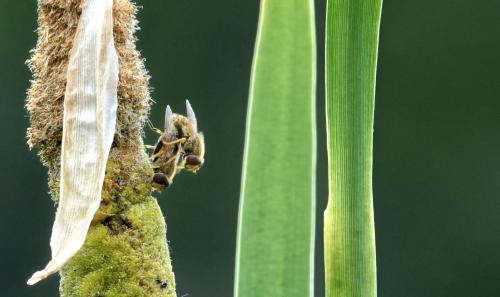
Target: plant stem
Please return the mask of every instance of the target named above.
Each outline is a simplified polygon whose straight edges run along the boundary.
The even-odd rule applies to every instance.
[[[115,44],[119,58],[118,114],[116,132],[108,161],[100,208],[98,213],[101,218],[90,227],[84,246],[61,270],[60,294],[65,297],[112,296],[157,296],[176,297],[174,277],[165,236],[166,228],[163,216],[155,199],[151,197],[151,182],[152,170],[148,159],[144,152],[141,132],[150,107],[150,99],[148,87],[148,76],[139,53],[135,48],[136,6],[128,0],[114,0],[113,15]],[[60,155],[64,96],[68,59],[81,11],[81,0],[38,0],[39,24],[37,45],[29,62],[33,75],[33,81],[28,93],[27,109],[30,114],[31,126],[28,130],[28,144],[38,147],[41,160],[49,168],[49,184],[54,200],[58,201]]]
[[[372,183],[373,126],[376,70],[379,28],[382,0],[327,0],[326,42],[326,103],[329,182],[329,194],[328,205],[324,213],[325,225],[324,229],[326,293],[326,297],[365,297],[376,296],[376,265]]]

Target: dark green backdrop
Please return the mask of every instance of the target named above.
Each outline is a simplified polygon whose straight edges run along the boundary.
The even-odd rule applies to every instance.
[[[388,297],[486,297],[497,296],[500,289],[500,112],[500,2],[496,0],[469,1],[463,0],[386,0],[383,7],[376,105],[374,183],[379,289],[379,296]],[[232,296],[236,224],[248,84],[258,13],[258,1],[219,0],[161,1],[141,1],[139,44],[152,78],[153,96],[157,104],[153,105],[152,120],[159,127],[166,103],[183,113],[185,97],[192,102],[207,140],[207,162],[197,176],[185,173],[177,177],[174,186],[158,198],[168,221],[168,234],[178,286],[178,296]],[[50,259],[49,238],[55,209],[47,194],[46,171],[25,144],[25,132],[28,122],[23,106],[30,75],[24,63],[35,43],[36,1],[0,1],[0,128],[2,132],[0,186],[0,296],[57,296],[58,276],[28,288],[24,283],[34,270],[42,267]],[[318,90],[319,139],[318,186],[317,296],[323,296],[322,249],[322,212],[326,199],[326,165],[323,120],[323,80],[320,76]],[[324,1],[317,1],[317,9],[320,74],[322,74],[323,48]],[[149,130],[147,142],[154,143],[153,134]]]

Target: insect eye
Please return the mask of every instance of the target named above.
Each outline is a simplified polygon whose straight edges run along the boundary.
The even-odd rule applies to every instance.
[[[188,155],[186,158],[186,164],[192,166],[197,166],[201,164],[201,161],[197,156],[193,155]]]
[[[170,183],[169,182],[167,177],[164,173],[158,172],[159,173],[155,173],[153,177],[153,182],[157,184],[162,185],[166,187],[168,187]]]

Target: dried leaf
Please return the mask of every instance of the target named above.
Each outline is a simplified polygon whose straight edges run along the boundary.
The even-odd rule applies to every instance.
[[[113,0],[83,0],[83,8],[70,57],[67,74],[67,82],[64,105],[64,115],[61,160],[60,199],[51,238],[52,259],[42,271],[38,271],[28,280],[28,284],[32,285],[56,272],[82,247],[92,219],[99,206],[106,165],[115,132],[117,103],[118,69],[118,60],[113,37],[113,18],[112,14]]]

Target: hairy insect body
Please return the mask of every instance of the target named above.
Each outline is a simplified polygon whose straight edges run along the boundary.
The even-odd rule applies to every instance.
[[[157,144],[154,152],[151,159],[153,166],[155,174],[153,177],[153,182],[161,186],[166,187],[170,185],[173,178],[178,171],[177,165],[179,161],[180,157],[180,151],[179,144],[174,142],[178,140],[173,137],[167,137],[168,135],[162,135],[159,140]]]
[[[186,140],[181,143],[180,148],[181,157],[177,166],[178,170],[185,169],[192,172],[196,172],[200,167],[204,161],[204,139],[203,134],[199,133],[193,127],[190,120],[187,118],[180,115],[178,119],[175,123],[177,125],[180,138]]]
[[[165,127],[154,149],[151,159],[155,173],[153,177],[153,185],[160,191],[172,184],[174,176],[184,169],[195,173],[200,168],[204,161],[204,138],[202,133],[197,131],[197,123],[195,115],[188,101],[186,101],[187,117],[179,114],[173,114],[169,106],[167,106],[165,117]]]

